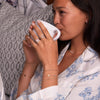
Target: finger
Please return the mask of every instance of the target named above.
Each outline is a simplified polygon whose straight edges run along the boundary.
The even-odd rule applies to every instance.
[[[32,25],[29,27],[33,30],[34,29]],[[35,23],[35,21],[32,21],[32,23]]]
[[[31,45],[30,41],[28,39],[29,36],[27,34],[25,37],[25,42],[26,40],[27,44]]]
[[[32,26],[36,32],[39,38],[41,39],[45,38],[45,36],[41,30],[36,24],[32,22]]]
[[[52,39],[52,38],[49,33],[45,26],[43,25],[41,21],[38,20],[37,22],[39,26],[44,34],[46,38],[51,39]]]
[[[37,47],[37,43],[34,41],[29,37],[27,38],[30,42],[31,44],[35,49]]]
[[[29,28],[29,33],[30,33],[33,39],[33,40],[37,40],[38,38],[38,37],[31,28],[30,30]]]
[[[23,40],[23,47],[27,46],[28,47],[33,47],[31,45],[27,44],[26,40]]]
[[[56,31],[54,31],[54,34],[53,39],[57,36],[58,32]]]
[[[32,25],[31,24],[30,29],[33,29]]]

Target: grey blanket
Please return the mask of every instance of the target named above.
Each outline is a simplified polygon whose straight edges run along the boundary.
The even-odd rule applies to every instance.
[[[46,7],[46,8],[38,10],[38,11],[33,13],[28,17],[26,17],[18,12],[18,11],[7,3],[6,2],[2,2],[4,3],[0,6],[0,72],[2,76],[2,78],[4,83],[5,93],[9,95],[11,91],[12,88],[18,79],[21,73],[23,68],[23,64],[25,59],[22,46],[22,42],[25,36],[28,32],[29,27],[34,19],[35,22],[37,19],[41,19],[46,21],[52,23],[53,21],[52,7],[51,5]]]

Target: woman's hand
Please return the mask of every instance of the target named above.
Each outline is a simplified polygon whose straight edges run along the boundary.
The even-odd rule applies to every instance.
[[[39,60],[36,52],[33,46],[31,46],[31,44],[28,38],[30,37],[27,35],[26,34],[25,39],[23,42],[23,47],[25,55],[26,61],[24,65],[24,67],[21,75],[19,79],[18,89],[17,92],[17,96],[15,97],[19,97],[23,92],[24,91],[27,89],[31,80],[31,79],[33,76],[38,64],[39,64],[40,61]]]
[[[23,47],[25,55],[26,61],[26,63],[32,64],[36,63],[34,64],[39,64],[39,60],[36,52],[33,46],[31,46],[31,44],[28,38],[30,37],[27,35],[26,34],[25,39],[23,42]]]
[[[33,47],[34,49],[35,47],[36,53],[37,53],[39,58],[43,65],[46,69],[55,69],[53,68],[57,67],[58,53],[57,41],[54,41],[52,37],[51,37],[49,33],[43,24],[39,21],[38,20],[38,24],[41,29],[40,30],[34,22],[32,24],[32,28],[29,29],[29,32],[32,36],[32,38],[29,37],[28,39]],[[34,33],[33,29],[35,30],[38,35],[38,36]]]

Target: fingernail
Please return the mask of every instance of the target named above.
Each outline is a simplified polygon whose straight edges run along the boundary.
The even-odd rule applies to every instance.
[[[30,27],[29,30],[30,31],[31,31]]]
[[[36,24],[32,22],[33,27],[34,25]]]
[[[40,20],[37,20],[38,23],[40,23]]]
[[[30,27],[32,30],[32,25]]]

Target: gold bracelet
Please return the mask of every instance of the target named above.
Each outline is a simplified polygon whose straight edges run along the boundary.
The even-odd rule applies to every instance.
[[[59,71],[56,69],[50,69],[48,70],[43,70],[46,71]]]
[[[58,75],[59,74],[55,75],[47,74],[48,77],[52,77],[50,76],[57,77]]]
[[[45,75],[45,78],[43,75],[43,79],[46,80],[58,78],[58,74],[51,74],[49,73]]]
[[[48,80],[54,80],[58,78],[56,77],[50,77],[48,78],[43,78],[43,81]]]

